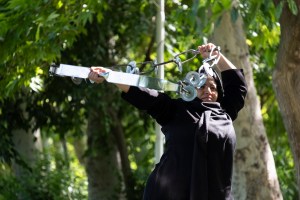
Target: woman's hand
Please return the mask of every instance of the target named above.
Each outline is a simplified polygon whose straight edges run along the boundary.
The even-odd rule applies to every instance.
[[[235,65],[229,60],[220,52],[218,51],[214,51],[211,53],[212,50],[216,49],[216,45],[215,45],[211,43],[207,43],[209,44],[205,44],[197,47],[201,55],[204,59],[208,58],[211,55],[220,55],[220,58],[217,64],[217,68],[218,67],[220,71],[223,71],[231,69],[236,69]]]
[[[101,83],[105,80],[104,77],[100,76],[99,75],[99,74],[112,71],[112,70],[102,67],[96,67],[92,66],[91,68],[91,72],[89,74],[88,78],[92,81],[96,82],[97,83]],[[129,91],[130,86],[126,85],[119,84],[115,84],[119,89],[126,93]]]
[[[92,66],[91,68],[91,72],[89,74],[88,78],[92,81],[93,81],[97,83],[102,83],[105,79],[101,76],[99,76],[99,74],[111,71],[112,70],[102,67],[96,67]]]
[[[209,43],[207,44],[203,44],[205,45],[198,46],[198,49],[202,57],[205,59],[209,57],[209,55],[216,55],[221,52],[215,51],[211,53],[212,50],[216,49],[216,45],[212,44],[214,43]]]

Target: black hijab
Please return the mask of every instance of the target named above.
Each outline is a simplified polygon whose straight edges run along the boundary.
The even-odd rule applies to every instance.
[[[212,70],[212,76],[214,80],[216,83],[218,94],[217,102],[221,102],[224,95],[224,91],[222,81],[218,73],[214,68],[210,67],[210,70]],[[200,67],[197,71],[199,74],[203,73],[207,75],[208,76],[210,76],[208,72],[206,71],[204,67]]]

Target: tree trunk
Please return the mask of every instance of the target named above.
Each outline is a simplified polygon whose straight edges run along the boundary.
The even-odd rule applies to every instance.
[[[86,168],[87,173],[88,177],[88,190],[89,200],[112,200],[120,198],[121,188],[121,181],[118,164],[117,157],[117,151],[115,145],[114,146],[113,134],[107,133],[105,131],[101,131],[105,129],[100,113],[96,111],[90,111],[90,115],[88,121],[88,126],[87,130],[88,134],[88,145],[89,151],[87,159]]]
[[[289,140],[293,154],[295,167],[297,175],[298,191],[300,191],[300,129],[300,125],[299,121],[300,117],[300,13],[300,1],[295,1],[298,7],[298,15],[296,16],[292,14],[287,5],[286,1],[280,18],[281,34],[280,43],[274,72],[273,73],[273,86],[280,109],[285,127],[287,131]]]
[[[128,152],[126,142],[122,125],[117,115],[116,110],[112,109],[109,109],[109,112],[112,119],[115,123],[113,129],[113,134],[115,137],[116,142],[120,156],[122,168],[124,183],[125,183],[126,195],[127,199],[130,200],[138,199],[137,195],[134,189],[135,183],[135,182],[130,166],[130,162],[128,156]]]
[[[215,27],[213,38],[214,43],[221,46],[222,52],[225,55],[239,68],[243,68],[248,86],[248,93],[246,99],[245,106],[241,111],[238,118],[234,123],[237,136],[237,144],[234,162],[233,189],[235,199],[242,200],[246,199],[249,200],[261,199],[268,200],[282,199],[282,195],[280,189],[273,157],[268,141],[263,123],[260,107],[254,83],[252,70],[249,59],[249,52],[246,43],[245,34],[243,28],[243,23],[240,16],[235,22],[231,18],[230,12],[225,12],[222,17],[220,24]]]
[[[82,166],[86,167],[86,161],[84,157],[84,153],[85,153],[87,145],[86,142],[86,138],[84,137],[75,137],[73,141],[73,145],[75,152],[77,158]]]
[[[28,131],[21,127],[16,127],[11,131],[12,135],[12,139],[14,147],[16,151],[19,155],[21,159],[18,163],[16,159],[12,161],[12,169],[18,181],[23,185],[27,184],[25,181],[24,177],[29,176],[31,172],[30,169],[35,166],[36,162],[38,158],[38,151],[42,149],[42,145],[40,133],[39,129],[33,132],[29,127]],[[23,119],[28,120],[28,114],[26,110],[27,103],[22,103],[18,105],[16,105]],[[23,193],[17,190],[18,199],[24,199]]]
[[[38,150],[42,150],[42,144],[40,135],[40,131],[39,129],[33,133],[31,129],[27,130],[26,130],[22,128],[14,127],[16,128],[12,130],[12,138],[15,150],[18,152],[21,158],[29,167],[33,167],[35,163],[37,160],[37,156]],[[13,162],[13,169],[16,176],[16,177],[21,178],[22,175],[26,169],[22,166],[15,162]],[[26,112],[26,108],[27,104],[26,103],[22,103],[19,105],[19,109],[23,118],[27,120],[28,118],[28,113]]]
[[[33,133],[29,131],[27,131],[23,129],[16,129],[12,130],[12,137],[14,145],[14,147],[19,154],[22,160],[24,160],[26,164],[30,167],[34,167],[35,164],[37,160],[37,153],[40,148],[35,140],[39,140],[40,138],[40,131],[38,130]],[[28,170],[14,161],[12,166],[15,174],[17,178],[21,178],[22,180],[22,175],[24,175],[24,172]]]

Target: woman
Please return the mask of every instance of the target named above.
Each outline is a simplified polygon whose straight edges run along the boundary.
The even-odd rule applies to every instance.
[[[139,109],[147,111],[161,126],[166,139],[166,149],[159,162],[148,178],[144,193],[144,200],[205,200],[210,199],[215,200],[232,199],[231,190],[233,159],[235,147],[236,139],[232,121],[236,119],[239,110],[243,108],[247,90],[243,72],[235,67],[225,56],[220,53],[220,58],[217,66],[221,72],[222,82],[214,71],[214,76],[208,76],[205,84],[201,88],[197,88],[197,97],[193,101],[187,102],[180,99],[171,99],[167,94],[147,89],[124,85],[117,85],[122,91],[122,98]],[[104,79],[98,76],[99,73],[107,71],[107,69],[99,67],[92,67],[89,78],[97,83],[101,83]],[[197,47],[203,58],[209,57],[209,52],[216,47],[211,43]]]

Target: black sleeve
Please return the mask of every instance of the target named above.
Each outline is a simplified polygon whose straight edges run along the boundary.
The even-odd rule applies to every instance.
[[[128,92],[126,93],[122,92],[122,98],[140,110],[144,110],[145,111],[150,115],[161,125],[163,125],[167,123],[172,117],[175,110],[174,102],[169,96],[164,93],[156,92],[158,91],[148,89],[135,87],[131,86]]]
[[[247,87],[244,75],[242,69],[233,69],[231,70],[227,70],[222,72],[221,74],[224,91],[224,96],[222,100],[221,104],[223,108],[229,114],[233,121],[234,120],[236,119],[239,111],[244,107],[244,103],[247,92]]]

